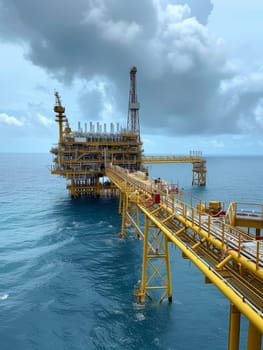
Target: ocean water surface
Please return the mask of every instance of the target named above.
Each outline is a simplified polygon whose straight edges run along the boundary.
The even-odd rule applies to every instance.
[[[85,199],[71,200],[65,188],[65,179],[51,175],[48,167],[52,160],[50,154],[1,154],[1,166],[0,178],[0,350],[21,350],[117,349],[149,349],[190,350],[194,349],[213,350],[227,349],[229,303],[213,285],[204,283],[204,277],[190,261],[182,259],[179,249],[171,246],[171,259],[173,298],[173,304],[148,304],[141,308],[136,307],[133,298],[133,287],[141,277],[142,241],[135,239],[118,239],[122,219],[117,215],[118,199]],[[207,185],[203,187],[191,187],[192,164],[150,165],[149,170],[151,177],[161,177],[179,185],[187,195],[206,200],[263,202],[263,157],[207,157]],[[241,342],[240,349],[246,349],[246,321],[242,317]]]

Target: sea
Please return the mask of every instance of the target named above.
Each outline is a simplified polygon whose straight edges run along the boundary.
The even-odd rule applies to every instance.
[[[120,239],[121,218],[118,214],[118,199],[110,198],[91,199],[87,198],[71,199],[66,189],[66,179],[50,174],[51,154],[29,154],[1,153],[0,194],[0,350],[121,350],[125,349],[148,350],[226,350],[228,345],[229,302],[214,285],[205,283],[203,274],[188,260],[183,259],[178,248],[170,246],[173,301],[170,305],[165,301],[161,304],[149,303],[140,308],[134,301],[134,286],[141,277],[143,242],[135,238]],[[159,177],[177,185],[187,195],[206,200],[229,202],[234,201],[263,202],[263,156],[221,156],[211,157],[207,158],[207,185],[202,187],[192,186],[192,164],[173,164],[149,165],[149,177]],[[246,349],[247,329],[247,320],[241,317],[240,350]]]

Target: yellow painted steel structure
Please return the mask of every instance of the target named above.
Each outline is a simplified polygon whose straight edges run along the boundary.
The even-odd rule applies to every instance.
[[[124,129],[120,129],[118,125],[115,131],[112,123],[111,130],[107,133],[105,123],[103,130],[101,125],[97,124],[97,131],[95,131],[95,127],[91,122],[89,132],[86,125],[84,130],[79,126],[78,131],[72,131],[65,115],[65,107],[62,106],[59,94],[55,92],[56,102],[54,109],[59,130],[58,140],[58,144],[51,148],[51,152],[54,156],[53,160],[54,164],[51,169],[52,174],[64,176],[67,181],[67,187],[72,197],[85,196],[116,196],[116,187],[105,178],[105,170],[106,164],[118,165],[126,169],[134,171],[142,170],[146,176],[147,170],[143,168],[143,164],[156,163],[165,163],[191,162],[193,165],[193,171],[192,184],[201,186],[206,184],[206,162],[202,157],[200,152],[191,152],[189,156],[154,156],[148,157],[143,155],[142,143],[140,139],[140,132]]]
[[[143,163],[172,162],[193,162],[193,172],[192,183],[200,186],[206,184],[206,170],[205,161],[202,157],[200,152],[191,152],[189,157],[178,157],[174,156],[170,157],[147,157],[143,156],[142,142],[140,138],[139,111],[140,105],[137,99],[136,84],[136,79],[137,67],[132,67],[130,71],[130,86],[128,116],[127,129],[120,128],[118,124],[116,130],[112,122],[108,132],[106,124],[102,125],[98,122],[95,126],[91,121],[89,131],[88,131],[86,122],[84,131],[79,122],[79,129],[73,132],[70,127],[65,112],[65,108],[62,104],[58,92],[55,92],[56,102],[54,109],[59,130],[58,144],[51,148],[51,152],[54,156],[53,160],[54,164],[51,169],[52,174],[64,176],[68,182],[67,187],[72,197],[84,196],[112,196],[116,195],[116,187],[105,178],[105,170],[106,164],[110,163],[132,171],[144,171],[147,175],[147,169],[143,168]]]
[[[137,69],[133,67],[130,73],[131,87],[130,91],[128,125],[127,129],[115,129],[112,123],[109,133],[97,122],[97,131],[90,122],[90,130],[80,128],[73,132],[70,127],[58,93],[55,93],[56,103],[54,109],[59,130],[58,144],[51,148],[54,164],[51,169],[51,173],[65,177],[71,196],[76,197],[84,195],[93,196],[119,196],[119,206],[118,211],[122,218],[120,237],[128,237],[131,226],[139,238],[143,240],[143,250],[141,279],[135,286],[134,294],[137,302],[144,303],[148,300],[162,302],[166,299],[172,303],[172,288],[169,247],[173,244],[181,250],[183,257],[191,260],[204,275],[206,283],[213,283],[230,302],[228,350],[239,350],[240,318],[241,313],[248,321],[247,350],[260,350],[263,330],[263,244],[261,233],[263,226],[263,204],[231,202],[223,219],[212,215],[221,208],[219,202],[209,202],[209,206],[200,202],[195,205],[184,200],[183,194],[171,185],[165,182],[160,183],[150,180],[144,164],[167,163],[193,163],[192,184],[201,186],[206,184],[206,162],[200,152],[192,152],[187,156],[144,156],[140,137],[138,113],[139,109],[136,92],[135,76]]]
[[[51,152],[54,156],[53,162],[56,164],[51,167],[51,174],[64,176],[68,182],[67,187],[72,197],[85,196],[116,196],[116,187],[105,178],[105,164],[108,163],[119,165],[130,170],[139,170],[141,167],[142,145],[139,134],[126,130],[114,130],[114,126],[112,123],[110,132],[106,132],[106,124],[102,131],[102,126],[97,123],[97,129],[96,133],[94,125],[90,125],[90,131],[83,130],[79,127],[78,131],[72,132],[65,114],[65,107],[62,106],[60,98],[56,91],[56,104],[54,108],[59,128],[59,140],[57,145],[51,148]]]
[[[193,151],[192,153],[191,151],[189,156],[183,155],[177,155],[179,156],[173,155],[163,155],[145,156],[147,155],[142,156],[141,160],[143,164],[147,164],[168,163],[192,163],[193,166],[192,171],[192,185],[195,185],[202,186],[206,185],[206,160],[202,157],[202,153],[200,152]]]
[[[52,174],[63,175],[68,182],[67,187],[73,197],[85,195],[94,196],[119,196],[119,214],[123,215],[120,237],[126,237],[132,225],[137,235],[144,241],[141,281],[136,285],[134,293],[137,302],[144,303],[148,300],[161,302],[165,299],[172,303],[172,283],[171,279],[169,246],[173,244],[180,248],[184,258],[189,258],[205,276],[207,282],[213,283],[230,300],[228,350],[239,350],[240,317],[242,313],[248,320],[247,350],[260,350],[263,327],[263,249],[260,232],[263,226],[263,204],[230,202],[224,221],[212,216],[213,210],[219,208],[219,202],[210,202],[208,209],[204,203],[199,203],[195,206],[184,201],[182,192],[174,191],[173,186],[165,182],[157,183],[149,179],[146,169],[142,170],[142,164],[167,163],[193,163],[192,185],[206,185],[206,162],[199,152],[193,152],[188,156],[144,156],[139,133],[123,130],[116,132],[102,132],[101,127],[97,125],[97,133],[93,130],[72,132],[65,114],[65,109],[62,105],[58,93],[56,93],[56,104],[54,108],[59,128],[59,137],[58,144],[50,149],[54,156],[54,165],[51,170]],[[141,223],[143,214],[145,220]],[[255,229],[255,234],[250,232]]]
[[[139,174],[131,173],[116,166],[107,166],[106,174],[119,190],[120,194],[119,211],[122,215],[122,226],[120,236],[123,237],[127,235],[131,225],[133,226],[137,235],[144,240],[143,250],[142,273],[141,281],[137,284],[134,293],[138,302],[144,303],[146,299],[162,302],[166,297],[171,303],[172,299],[172,286],[170,270],[169,245],[174,244],[179,248],[185,258],[189,258],[206,277],[206,281],[214,284],[230,302],[228,350],[239,350],[240,314],[244,315],[248,321],[247,350],[260,350],[263,330],[263,242],[233,225],[234,214],[231,205],[227,215],[222,219],[210,215],[203,210],[203,206],[194,207],[183,200],[182,194],[174,195],[165,190],[160,192],[153,182]],[[144,230],[141,231],[138,211],[144,215]],[[256,222],[263,220],[263,216],[260,211],[254,218]],[[252,219],[246,223],[253,227]],[[259,207],[263,209],[262,203]]]
[[[256,238],[260,239],[260,231],[263,225],[263,208],[260,204],[254,203],[246,203],[246,206],[244,206],[244,203],[236,202],[232,202],[229,206],[227,214],[228,215],[228,219],[232,226],[237,226],[243,228],[248,228],[248,234],[250,231],[250,229],[254,229],[255,231]],[[245,209],[249,206],[249,210]]]

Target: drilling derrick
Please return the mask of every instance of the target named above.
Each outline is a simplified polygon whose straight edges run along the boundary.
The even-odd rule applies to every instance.
[[[134,67],[130,70],[130,85],[129,104],[128,117],[127,130],[135,134],[139,134],[138,135],[140,139],[139,115],[139,102],[137,101],[136,84],[136,75],[137,69],[138,68]]]

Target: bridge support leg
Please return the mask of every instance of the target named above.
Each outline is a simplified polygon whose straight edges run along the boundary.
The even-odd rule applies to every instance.
[[[148,245],[148,239],[149,225],[149,221],[146,217],[145,219],[144,240],[143,252],[142,271],[141,290],[140,301],[143,305],[145,302],[146,289],[147,277],[147,263]]]
[[[168,243],[168,239],[166,235],[165,237],[165,249],[166,255],[165,253],[166,265],[167,285],[167,292],[168,302],[171,303],[172,303],[172,296],[171,279],[170,263],[169,248]]]
[[[206,185],[206,161],[195,161],[197,162],[193,162],[193,168],[192,185],[194,185],[202,186]]]
[[[122,213],[122,204],[123,196],[123,192],[120,191],[119,195],[119,199],[118,214],[121,215]]]
[[[121,211],[122,218],[122,222],[121,231],[119,235],[121,239],[122,238],[125,237],[126,233],[126,229],[127,217],[126,212],[127,214],[128,204],[128,198],[126,193],[122,192],[120,196],[119,209],[119,211]]]
[[[71,181],[70,191],[71,197],[75,198],[79,195],[78,194],[76,191],[76,186],[75,181],[73,178]]]
[[[230,304],[229,324],[229,331],[228,346],[228,350],[237,350],[239,349],[240,329],[240,311],[232,304]]]
[[[139,289],[135,290],[135,297],[144,305],[146,296],[151,301],[158,299],[160,304],[167,296],[168,302],[172,302],[172,292],[171,283],[170,262],[168,242],[167,237],[152,223],[150,219],[145,216],[144,241],[141,284]]]
[[[248,333],[247,346],[247,350],[261,350],[261,345],[262,335],[252,322],[249,322]]]
[[[260,237],[260,230],[261,232],[260,228],[256,228],[256,239],[260,239],[261,235]]]
[[[140,223],[139,210],[137,204],[136,206],[136,210],[135,208],[136,212],[136,223],[139,227]]]

